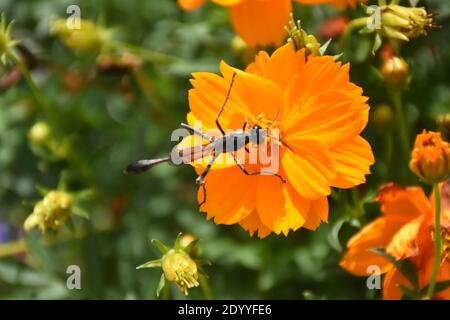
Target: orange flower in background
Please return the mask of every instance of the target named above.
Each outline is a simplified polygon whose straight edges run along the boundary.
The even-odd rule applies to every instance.
[[[284,28],[288,23],[292,9],[291,0],[211,0],[215,3],[228,8],[230,12],[230,16],[232,24],[236,32],[248,45],[252,47],[273,45],[278,46],[282,43],[286,36]],[[185,10],[192,10],[197,8],[207,0],[179,0],[178,2],[181,8]]]
[[[222,76],[205,72],[193,73],[192,88],[189,93],[190,113],[188,117],[189,124],[193,125],[196,120],[202,121],[203,132],[216,128],[216,117],[230,86],[232,76],[236,74],[235,82],[220,121],[224,129],[241,129],[246,119],[251,125],[259,125],[263,128],[273,121],[271,128],[279,130],[282,143],[279,149],[279,173],[287,183],[274,176],[264,175],[247,176],[233,163],[227,166],[214,165],[206,178],[207,199],[201,210],[207,212],[207,219],[213,219],[218,224],[239,224],[253,235],[257,231],[260,238],[272,233],[287,235],[289,231],[303,227],[314,230],[329,216],[327,199],[331,187],[350,188],[365,182],[365,175],[370,173],[369,167],[374,161],[370,145],[359,135],[367,124],[369,107],[361,89],[349,81],[349,64],[342,65],[330,56],[310,56],[306,59],[304,49],[296,52],[292,44],[286,44],[271,55],[261,51],[244,72],[221,63]],[[250,172],[265,170],[265,166],[258,164],[244,166]],[[199,189],[199,202],[203,197],[203,192]],[[198,174],[203,171],[203,166],[197,167]]]
[[[377,200],[381,207],[382,216],[367,225],[351,238],[347,244],[348,249],[340,264],[347,271],[359,276],[368,276],[367,268],[372,265],[380,267],[382,273],[386,273],[383,284],[383,299],[401,299],[403,294],[399,284],[411,289],[412,285],[407,279],[392,263],[382,256],[370,251],[375,248],[385,248],[387,254],[398,260],[409,259],[415,266],[418,274],[419,286],[422,289],[428,285],[431,277],[434,257],[433,235],[434,231],[434,196],[428,199],[420,187],[412,187],[404,188],[394,184],[388,184],[380,189]],[[441,228],[445,238],[441,260],[441,264],[437,278],[437,282],[450,280],[450,181],[446,181],[441,188],[442,197]],[[440,292],[435,293],[434,299],[450,299],[450,288]]]
[[[217,4],[226,7],[230,10],[230,15],[232,24],[237,34],[251,47],[266,46],[272,45],[277,46],[281,45],[286,35],[284,29],[288,23],[292,10],[292,0],[211,0]],[[348,6],[354,7],[358,0],[296,0],[297,2],[305,4],[329,4],[339,8],[344,8]],[[178,3],[181,8],[188,11],[196,9],[205,3],[208,0],[178,0]]]
[[[425,129],[422,134],[417,135],[414,148],[412,152],[410,164],[410,169],[424,181],[430,184],[441,182],[446,179],[450,172],[450,144],[444,141],[441,136],[441,133],[437,132],[427,132]]]

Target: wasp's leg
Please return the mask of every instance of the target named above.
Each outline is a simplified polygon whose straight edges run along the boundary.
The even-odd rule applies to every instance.
[[[204,203],[205,205],[207,198],[207,196],[205,184],[204,182],[201,186],[203,191],[204,196],[202,202],[199,204],[198,205],[199,209]]]
[[[249,124],[247,120],[245,120],[242,130],[245,131],[246,128]]]
[[[225,135],[225,132],[220,124],[219,119],[221,115],[222,114],[230,96],[233,85],[235,80],[236,74],[235,72],[232,77],[232,78],[225,100],[218,113],[216,119],[216,125],[223,135]]]
[[[209,162],[205,169],[200,176],[196,179],[196,183],[197,185],[201,185],[204,193],[204,197],[202,201],[199,205],[200,208],[206,201],[206,193],[205,180],[204,180],[206,176],[210,170],[213,164],[219,155],[220,154],[215,154],[211,160]]]
[[[214,140],[214,138],[193,127],[188,125],[184,123],[181,123],[181,127],[182,127],[201,137],[204,139],[210,141],[208,142],[213,142]]]
[[[245,132],[245,130],[249,124],[247,120],[245,120],[242,130]],[[250,151],[248,147],[249,146],[245,146],[244,148],[247,153],[250,153]]]
[[[236,157],[236,155],[234,151],[230,153],[232,154],[234,160],[239,168],[244,174],[249,176],[260,175],[270,175],[278,177],[282,182],[282,183],[286,183],[286,181],[283,177],[276,173],[266,171],[248,172],[242,164]]]
[[[220,154],[221,153],[216,153],[211,159],[207,165],[205,169],[201,174],[201,175],[197,177],[196,182],[196,184],[200,185],[204,185],[205,184],[205,180],[204,180],[206,176],[210,170],[213,164],[217,158]]]

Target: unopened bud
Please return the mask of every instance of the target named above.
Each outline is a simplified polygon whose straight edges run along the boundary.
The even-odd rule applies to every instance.
[[[394,115],[392,110],[389,106],[385,104],[382,104],[375,107],[373,113],[372,111],[371,121],[376,131],[380,133],[384,133],[388,130],[389,130],[393,127],[394,119]]]
[[[31,142],[38,145],[41,145],[46,143],[50,136],[50,128],[47,123],[43,122],[37,122],[37,123],[33,125],[29,132],[28,136]]]
[[[409,66],[403,58],[399,57],[393,57],[384,61],[381,68],[381,72],[385,81],[387,86],[391,89],[396,90],[402,90],[406,88],[408,84],[409,70]]]
[[[411,156],[410,169],[425,182],[429,184],[435,184],[444,181],[448,176],[450,172],[450,144],[442,140],[440,132],[427,132],[424,130],[422,134],[419,134],[416,138],[415,144]]]

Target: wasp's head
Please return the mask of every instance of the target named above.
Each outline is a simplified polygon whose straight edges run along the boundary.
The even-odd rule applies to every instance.
[[[261,128],[259,125],[254,125],[250,130],[250,142],[254,144],[260,144],[264,142],[265,141],[265,137],[266,129]]]

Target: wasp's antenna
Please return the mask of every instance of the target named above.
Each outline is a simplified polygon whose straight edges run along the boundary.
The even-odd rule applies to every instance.
[[[225,132],[222,127],[219,121],[219,119],[223,112],[230,96],[232,91],[233,85],[235,81],[237,74],[235,71],[233,74],[229,88],[224,102],[219,110],[219,111],[216,118],[216,125],[223,135],[225,135]]]
[[[171,159],[168,157],[164,158],[148,160],[140,160],[128,165],[124,172],[125,175],[135,174],[144,172],[156,165],[169,161]]]
[[[274,117],[272,121],[271,121],[267,127],[268,128],[270,128],[278,119],[281,113],[281,108],[278,108],[277,112]]]

